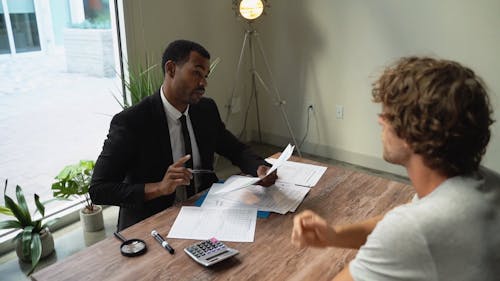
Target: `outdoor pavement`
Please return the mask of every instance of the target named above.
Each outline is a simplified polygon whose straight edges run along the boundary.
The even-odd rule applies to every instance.
[[[7,194],[14,195],[15,185],[20,185],[24,190],[28,204],[33,204],[33,194],[38,193],[44,201],[52,197],[51,186],[55,177],[65,165],[76,163],[82,159],[95,160],[100,152],[113,115],[122,110],[112,94],[119,96],[120,83],[118,79],[93,77],[85,74],[67,73],[64,53],[50,55],[39,53],[27,55],[22,54],[12,58],[0,58],[0,187],[3,191],[5,178],[9,180],[8,190]],[[49,208],[65,202],[50,203]],[[0,203],[4,205],[3,192]]]

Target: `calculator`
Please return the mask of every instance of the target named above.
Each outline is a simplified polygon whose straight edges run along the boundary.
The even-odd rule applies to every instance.
[[[240,252],[239,251],[228,247],[223,243],[215,238],[211,238],[204,241],[198,242],[184,249],[187,254],[197,262],[201,264],[206,267],[210,266],[216,263],[236,255]]]

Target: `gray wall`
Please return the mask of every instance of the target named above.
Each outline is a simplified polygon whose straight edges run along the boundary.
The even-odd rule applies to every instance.
[[[343,1],[321,0],[272,0],[270,10],[256,24],[278,88],[282,97],[287,101],[286,110],[296,137],[300,140],[306,132],[307,104],[314,103],[315,110],[311,121],[309,134],[303,148],[307,152],[341,160],[368,167],[403,174],[404,170],[384,162],[381,158],[380,129],[376,121],[376,114],[381,111],[379,105],[371,103],[370,87],[385,65],[403,55],[430,55],[459,61],[469,66],[482,76],[489,88],[495,110],[495,119],[500,121],[500,55],[500,0],[439,0],[404,1],[398,0],[359,0]],[[188,38],[204,44],[214,56],[223,58],[209,82],[208,95],[216,99],[224,119],[226,112],[224,107],[230,95],[245,27],[244,23],[235,19],[230,1],[200,1],[192,0],[174,1],[127,1],[125,6],[129,57],[139,60],[147,53],[159,57],[166,43],[177,38]],[[277,107],[273,105],[274,95],[269,96],[260,90],[259,95],[264,142],[283,145],[290,141],[288,132]],[[493,126],[493,133],[484,165],[500,172],[500,122]],[[249,76],[247,71],[238,84],[237,94],[245,105],[248,99]],[[228,126],[233,132],[239,132],[242,127],[244,114],[244,108],[231,116]],[[256,126],[255,114],[251,111],[249,133],[255,139]],[[344,120],[335,119],[335,105],[344,105]],[[261,58],[256,67],[269,83]],[[248,71],[249,66],[245,65],[243,70]]]

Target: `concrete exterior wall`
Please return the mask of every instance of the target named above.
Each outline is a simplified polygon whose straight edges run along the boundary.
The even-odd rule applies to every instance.
[[[64,42],[67,67],[68,72],[86,73],[92,76],[105,77],[111,77],[115,76],[114,63],[113,42],[112,41],[112,30],[96,29],[87,29],[67,28],[64,32]]]

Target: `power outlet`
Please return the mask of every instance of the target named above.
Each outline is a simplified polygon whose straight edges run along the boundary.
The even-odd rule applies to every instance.
[[[336,105],[336,119],[343,119],[344,115],[344,109],[343,105]]]
[[[304,105],[305,105],[307,110],[317,111],[315,110],[317,110],[317,106],[316,105],[313,101],[312,99],[307,99],[304,101]]]

